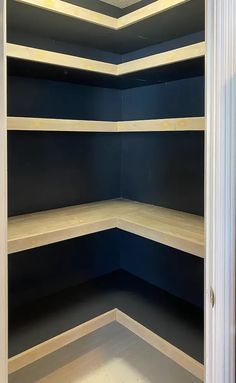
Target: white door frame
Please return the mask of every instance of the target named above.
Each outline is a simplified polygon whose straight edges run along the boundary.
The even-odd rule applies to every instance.
[[[235,257],[236,159],[236,28],[236,0],[206,0],[207,49],[206,62],[206,114],[207,118],[206,147],[206,227],[205,288],[206,293],[205,306],[205,383],[235,383]],[[5,23],[6,1],[0,0],[0,383],[7,383],[7,358],[8,354],[7,339],[8,330],[7,325],[7,194],[6,153],[7,149],[6,134],[6,61],[4,48],[5,44]],[[215,304],[212,309],[212,296],[214,291]]]
[[[206,115],[207,119],[206,146],[206,204],[205,219],[206,247],[205,270],[205,351],[205,383],[235,383],[235,237],[236,159],[235,155],[236,151],[236,0],[206,0],[206,40],[207,44],[206,67]],[[213,298],[216,300],[213,308],[211,303]]]
[[[7,150],[6,127],[6,61],[5,50],[6,28],[6,4],[5,0],[0,0],[0,382],[7,383],[8,380],[7,375],[8,342],[7,311],[8,304],[7,303],[7,256]]]

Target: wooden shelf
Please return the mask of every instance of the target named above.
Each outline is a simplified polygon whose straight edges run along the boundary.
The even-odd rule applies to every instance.
[[[70,342],[53,354],[49,354],[42,360],[26,367],[12,375],[9,376],[9,383],[20,383],[28,381],[30,377],[40,376],[40,383],[51,383],[55,382],[59,383],[71,382],[90,383],[99,383],[111,381],[114,383],[127,382],[132,383],[137,382],[144,383],[155,382],[157,374],[159,379],[164,382],[175,383],[200,383],[199,379],[169,358],[162,350],[156,350],[131,331],[115,321],[109,324],[85,337],[74,342]],[[60,362],[61,367],[57,366]],[[91,371],[91,364],[93,367]]]
[[[82,7],[63,1],[59,0],[54,0],[53,2],[49,2],[46,0],[17,0],[17,2],[52,12],[62,14],[69,17],[74,18],[98,25],[108,28],[116,30],[122,29],[146,19],[167,11],[170,9],[188,2],[190,0],[159,0],[132,12],[118,18],[113,17]]]
[[[7,129],[15,131],[48,131],[71,132],[117,132],[117,123],[110,121],[98,121],[78,120],[56,119],[40,118],[18,117],[7,117]]]
[[[7,127],[9,131],[47,131],[70,132],[137,132],[166,131],[204,131],[205,127],[205,118],[203,117],[175,118],[169,119],[145,120],[125,121],[114,122],[110,121],[98,121],[76,120],[37,118],[23,117],[7,117]]]
[[[20,45],[7,43],[6,49],[7,51],[7,56],[13,58],[28,61],[30,61],[58,66],[93,72],[117,76],[117,65],[94,60],[88,59],[55,52],[23,46]]]
[[[124,121],[118,122],[118,132],[153,132],[158,131],[162,132],[169,131],[205,131],[205,117],[187,117],[185,118],[176,118],[162,119],[144,120]]]
[[[118,18],[113,17],[60,0],[55,0],[51,3],[46,0],[8,0],[8,27],[13,30],[27,33],[31,33],[61,41],[65,41],[92,47],[112,52],[123,53],[140,49],[149,45],[173,39],[200,31],[204,30],[204,0],[157,0],[150,4],[142,7]],[[140,30],[142,30],[142,35],[140,38]],[[96,41],[92,37],[96,35]]]
[[[202,42],[157,54],[119,64],[113,64],[69,55],[30,47],[7,43],[6,49],[8,58],[11,58],[59,66],[64,67],[114,76],[121,76],[154,68],[163,67],[163,66],[199,58],[204,57],[205,53],[205,43]]]
[[[9,218],[8,239],[8,253],[12,253],[37,247],[109,229],[116,228],[135,234],[200,257],[204,257],[204,225],[202,217],[156,206],[125,200],[111,200],[46,211],[13,217]]]
[[[72,342],[114,321],[118,322],[136,334],[157,349],[199,378],[203,380],[203,353],[204,349],[203,342],[203,311],[124,271],[120,270],[84,283],[40,300],[40,304],[36,302],[25,305],[11,313],[9,345],[9,371],[13,372],[38,360]],[[20,327],[23,322],[25,327]]]

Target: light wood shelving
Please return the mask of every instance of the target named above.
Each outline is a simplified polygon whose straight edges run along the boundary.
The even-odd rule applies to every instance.
[[[16,319],[9,334],[13,338],[17,333],[18,339],[11,342],[21,348],[8,359],[9,383],[19,383],[32,378],[34,382],[63,382],[67,379],[86,381],[88,366],[94,362],[93,381],[104,382],[104,376],[114,376],[125,373],[130,381],[142,379],[146,383],[147,377],[133,367],[138,363],[147,370],[151,359],[150,369],[155,381],[156,374],[163,364],[162,376],[170,376],[172,383],[177,375],[178,382],[199,383],[204,380],[204,371],[202,347],[203,332],[201,318],[196,308],[186,302],[181,302],[156,286],[122,270],[116,270],[107,275],[97,276],[78,285],[79,297],[75,293],[74,310],[64,304],[68,296],[56,295],[54,308],[58,306],[68,322],[63,321],[64,330],[60,329],[61,322],[53,308],[44,310],[50,300],[41,301],[43,316],[32,323],[24,321],[24,334],[17,328],[23,316]],[[182,24],[183,18],[180,11],[188,8],[186,15],[193,15],[197,7],[193,0],[156,0],[150,4],[117,18],[60,0],[16,0],[12,5],[11,42],[6,43],[6,53],[9,60],[9,75],[28,76],[45,79],[121,89],[131,88],[202,75],[206,47],[204,41],[125,62],[126,54],[152,45],[175,39],[199,32],[198,36],[191,37],[190,41],[200,41],[203,11],[200,3],[195,22],[191,27],[191,17]],[[204,258],[204,217],[144,203],[122,199],[114,199],[15,216],[8,218],[8,255],[111,229],[119,229],[178,250],[200,258]],[[205,117],[192,117],[123,121],[100,121],[8,116],[7,121],[7,131],[76,132],[105,132],[110,133],[141,132],[205,131]],[[30,40],[23,38],[24,45],[18,45],[18,32],[47,40],[47,49],[52,41],[65,42],[103,51],[103,58],[106,51],[122,55],[119,64],[76,56],[28,46]],[[104,373],[98,372],[101,362],[101,354],[103,365],[112,363],[112,371]],[[24,30],[24,24],[31,13],[38,19],[34,28],[32,20]],[[86,353],[85,339],[91,335],[92,350]],[[64,32],[60,31],[60,19],[64,21],[65,39],[61,38]],[[133,361],[132,368],[122,360],[128,356]],[[53,23],[48,22],[46,30],[42,33],[44,21],[54,19]],[[173,21],[180,29],[176,33],[169,23]],[[17,22],[18,8],[23,12],[21,20]],[[105,339],[99,343],[99,330]],[[171,325],[171,334],[166,328],[166,322]],[[69,323],[72,317],[77,321],[73,326]],[[92,41],[99,30],[97,42]],[[45,330],[47,324],[49,328],[50,337]],[[30,302],[32,308],[39,303]],[[37,336],[31,340],[29,333]],[[81,33],[84,29],[88,28],[88,33]],[[71,318],[65,315],[71,310]],[[185,343],[184,336],[191,340]]]
[[[114,64],[65,54],[39,49],[8,43],[6,47],[8,57],[12,58],[41,63],[82,70],[104,74],[116,77],[154,68],[202,57],[205,55],[205,43],[201,42],[187,46],[152,55],[150,56],[130,61],[120,64]]]
[[[164,12],[172,8],[183,4],[188,2],[190,0],[162,0],[154,1],[153,3],[136,10],[118,18],[113,17],[97,12],[72,4],[59,0],[54,0],[49,2],[48,0],[17,0],[18,2],[39,8],[52,12],[57,13],[73,18],[98,25],[104,27],[115,30],[123,29],[131,25],[139,22],[143,20]]]
[[[127,121],[120,121],[116,122],[110,121],[100,121],[78,120],[55,119],[22,117],[7,117],[7,126],[9,131],[47,131],[70,132],[126,132],[171,131],[204,131],[205,123],[205,118],[203,117],[176,118],[166,119],[141,120]]]
[[[154,131],[152,132],[163,131],[204,131],[205,127],[205,117],[187,117],[185,118],[176,118],[160,119],[144,120],[122,121],[118,122],[118,132],[143,132]]]
[[[6,49],[7,51],[7,56],[9,57],[23,60],[36,62],[70,68],[83,70],[110,75],[117,76],[117,66],[114,64],[84,58],[50,51],[23,46],[15,44],[7,43]]]
[[[126,231],[172,247],[200,257],[204,257],[204,225],[202,217],[156,206],[125,200],[111,200],[69,207],[13,217],[9,218],[8,237],[8,250],[9,254],[85,235],[114,228],[118,228]]]
[[[117,132],[117,123],[110,121],[97,121],[79,120],[57,119],[40,118],[18,117],[7,117],[7,126],[8,130],[19,131],[49,131],[72,132]]]

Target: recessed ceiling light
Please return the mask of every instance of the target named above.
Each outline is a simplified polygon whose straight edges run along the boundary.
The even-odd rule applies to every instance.
[[[111,5],[115,6],[119,8],[125,8],[129,6],[137,3],[141,1],[142,0],[99,0],[101,1]]]

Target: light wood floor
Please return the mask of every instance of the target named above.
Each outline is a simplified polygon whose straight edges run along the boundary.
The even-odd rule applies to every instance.
[[[117,323],[112,323],[77,341],[57,351],[27,367],[9,376],[9,383],[137,383],[200,383],[200,381],[178,365],[125,328]]]

